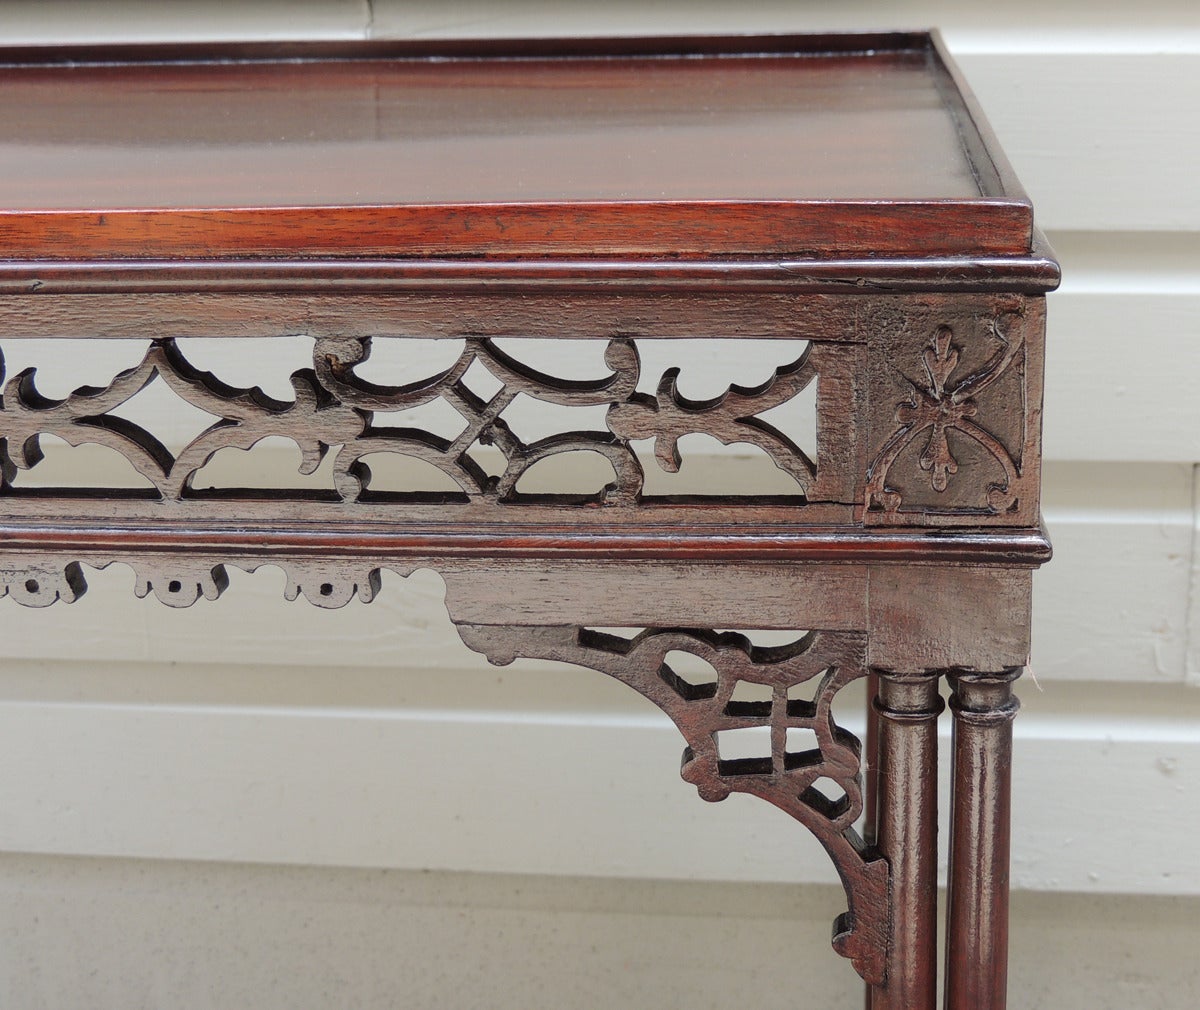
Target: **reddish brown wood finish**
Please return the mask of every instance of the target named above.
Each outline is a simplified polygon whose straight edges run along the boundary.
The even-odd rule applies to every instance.
[[[879,717],[874,701],[878,696],[880,684],[878,673],[873,668],[867,674],[866,693],[867,699],[863,745],[864,811],[862,825],[863,840],[868,846],[876,847],[878,828],[879,776]],[[864,989],[864,1010],[872,1010],[874,987],[868,984]]]
[[[864,800],[863,839],[869,845],[875,846],[877,839],[878,821],[879,773],[879,715],[874,700],[878,697],[880,686],[879,673],[874,669],[870,669],[867,676],[866,689],[867,702],[865,718],[863,778],[864,776]]]
[[[767,528],[707,526],[703,529],[664,530],[660,527],[598,530],[567,526],[505,524],[479,528],[443,524],[440,528],[398,523],[367,526],[347,522],[345,529],[323,529],[282,521],[248,526],[245,521],[220,525],[193,522],[149,525],[124,525],[103,517],[85,520],[86,506],[77,517],[33,525],[18,525],[9,521],[0,526],[0,548],[49,552],[144,550],[162,554],[219,550],[237,554],[253,554],[265,551],[333,558],[416,557],[622,559],[670,558],[737,562],[784,561],[865,563],[934,563],[971,566],[1000,565],[1011,568],[1034,568],[1050,559],[1050,544],[1042,530],[1001,535],[968,533],[949,538],[916,531],[856,531],[844,529],[781,531]]]
[[[871,992],[871,1010],[936,1010],[937,994],[937,718],[943,707],[937,673],[903,674],[874,669],[879,688],[871,706],[878,719],[878,782],[883,784],[877,799],[877,845],[891,868],[892,915],[890,925],[887,983]]]
[[[0,261],[0,293],[37,294],[222,293],[226,298],[253,292],[305,294],[317,283],[327,293],[448,293],[556,292],[561,296],[615,288],[633,295],[685,293],[693,297],[717,294],[845,294],[850,292],[955,291],[1043,293],[1059,284],[1059,269],[1042,237],[1036,234],[1032,254],[981,258],[927,256],[918,261],[897,257],[794,259],[755,259],[735,258],[683,260],[555,259],[337,259],[309,260],[299,259]]]
[[[1011,689],[1021,670],[1014,669],[995,674],[964,672],[952,674],[953,752],[952,799],[946,957],[946,1010],[1004,1010],[1006,1003],[1011,806],[1012,722],[1020,706]]]
[[[247,61],[235,65],[171,62],[0,68],[0,86],[13,100],[0,111],[4,148],[22,171],[5,201],[14,208],[37,210],[299,207],[453,206],[467,193],[472,203],[490,206],[679,201],[702,205],[712,201],[979,200],[980,187],[924,52],[900,50],[868,54],[742,55],[732,52],[701,63],[670,54],[622,59],[548,56],[522,58]]]
[[[394,44],[362,47],[241,47],[237,64],[204,61],[211,49],[179,47],[127,55],[26,49],[0,52],[0,154],[10,166],[0,241],[12,259],[161,258],[248,256],[380,256],[605,254],[681,258],[726,254],[770,256],[1019,255],[1030,250],[1032,214],[1028,199],[996,164],[936,42],[921,36],[864,36],[856,39],[744,38],[707,43],[708,60],[689,59],[696,45],[688,40],[595,41],[585,47],[513,42],[501,56]]]
[[[3,296],[0,323],[13,336],[46,334],[154,338],[139,363],[108,382],[53,401],[40,391],[36,374],[23,374],[6,403],[16,469],[27,470],[39,460],[38,437],[52,434],[70,443],[97,442],[122,453],[146,483],[144,494],[109,494],[109,516],[129,522],[192,517],[242,523],[275,502],[292,521],[390,522],[402,506],[406,522],[464,522],[472,528],[502,521],[560,523],[572,504],[571,522],[582,526],[651,523],[715,526],[731,522],[727,506],[736,506],[738,522],[767,524],[992,527],[1027,531],[1038,521],[1042,307],[1040,298],[1001,294],[878,294],[865,298],[812,294],[737,296],[633,295],[613,287],[597,293],[366,295],[120,295]],[[781,362],[764,382],[699,402],[681,392],[677,367],[644,377],[637,341],[665,337],[767,336],[781,341]],[[685,497],[649,493],[635,445],[652,444],[651,465],[671,474],[679,468],[678,441],[694,432],[755,447],[791,479],[791,487],[772,496]],[[195,367],[179,340],[189,336],[277,335],[283,332],[313,335],[312,368],[292,374],[296,400],[278,401],[223,383]],[[281,435],[303,444],[308,474],[337,446],[330,486],[309,492],[194,486],[213,453]],[[167,451],[150,431],[130,428],[111,414],[155,380],[220,421],[176,454]],[[371,334],[458,339],[446,368],[389,385],[367,382],[355,371],[371,354]],[[496,341],[509,336],[608,338],[602,357],[586,380],[556,377],[516,359]],[[542,458],[568,452],[595,452],[613,468],[613,481],[581,496],[523,494],[521,479]],[[535,443],[521,440],[503,414],[521,394],[559,406],[607,407],[602,430],[562,431]],[[442,470],[458,490],[415,489],[407,497],[375,492],[364,457],[380,450],[407,453]],[[765,414],[816,385],[816,459],[765,420]],[[424,429],[394,429],[374,416],[439,401],[465,422],[452,441]],[[6,505],[12,519],[32,519],[72,511],[96,495],[65,496],[27,490],[18,481]],[[476,444],[496,446],[504,458],[502,471],[491,481],[468,451]],[[486,399],[471,391],[464,375],[478,365],[501,383]]]
[[[130,564],[137,593],[179,608],[222,595],[232,569],[281,568],[287,595],[330,609],[379,593],[382,572],[434,567],[446,581],[448,613],[467,643],[499,664],[525,655],[592,667],[631,685],[669,714],[688,741],[682,773],[708,800],[748,791],[786,810],[824,844],[847,890],[833,943],[869,984],[872,1010],[933,1010],[936,946],[936,725],[939,677],[952,670],[955,735],[946,1010],[1004,1010],[1013,678],[1028,656],[1031,571],[1051,553],[1039,516],[1044,294],[1058,283],[1058,264],[1034,228],[1030,204],[936,33],[855,36],[164,46],[0,50],[0,338],[139,339],[148,345],[137,366],[55,400],[31,369],[8,379],[0,406],[0,590],[28,607],[75,600],[87,590],[87,567]],[[678,366],[643,376],[640,341],[774,339],[784,359],[765,382],[696,401],[680,392]],[[646,466],[673,473],[689,434],[756,447],[796,485],[790,494],[647,494]],[[313,337],[312,366],[292,373],[292,402],[226,384],[187,359],[186,338]],[[326,489],[205,485],[199,477],[217,453],[282,435],[300,447],[304,475],[329,462]],[[146,485],[132,494],[113,482],[79,491],[22,482],[42,462],[42,436],[115,448]],[[463,350],[444,372],[377,383],[356,373],[376,338],[448,340]],[[153,381],[218,420],[174,450],[118,412]],[[603,342],[603,375],[565,379],[528,365],[499,345],[511,337]],[[525,471],[551,456],[583,450],[612,464],[613,480],[591,493],[521,492]],[[604,413],[604,427],[522,441],[505,413],[517,397]],[[435,465],[460,491],[372,489],[368,458],[381,451]],[[762,418],[815,386],[815,457]],[[832,696],[861,675],[870,681],[866,750],[832,718]],[[466,426],[454,437],[379,420],[424,405],[451,407]],[[769,754],[729,758],[717,737],[743,728],[769,729]],[[675,650],[698,656],[717,670],[716,683],[693,683],[667,660]],[[796,631],[788,646],[762,648],[729,628]],[[488,398],[462,383],[477,364],[501,387]],[[502,472],[487,474],[468,451],[496,447]],[[816,735],[816,748],[794,751],[793,730]],[[771,700],[739,701],[742,683]]]
[[[109,255],[117,258],[235,256],[284,257],[295,254],[380,256],[520,253],[532,256],[587,252],[615,256],[655,256],[672,247],[701,254],[759,255],[782,258],[819,257],[875,248],[883,255],[920,254],[935,251],[964,257],[1021,252],[1020,243],[1007,235],[1029,229],[1028,216],[1019,205],[908,201],[748,202],[724,201],[575,203],[558,206],[509,203],[390,207],[196,208],[190,221],[169,210],[0,212],[0,243],[13,259],[48,260]],[[979,221],[979,231],[954,231],[953,219],[968,214]]]

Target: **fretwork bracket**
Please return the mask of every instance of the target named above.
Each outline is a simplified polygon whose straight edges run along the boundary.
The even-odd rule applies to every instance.
[[[551,660],[594,669],[626,684],[664,711],[686,739],[680,774],[708,801],[721,801],[733,792],[747,792],[775,805],[808,828],[827,851],[844,885],[849,907],[834,923],[833,945],[870,985],[884,983],[890,915],[889,874],[886,862],[868,850],[853,826],[863,811],[860,740],[835,723],[831,706],[839,689],[865,675],[866,636],[855,632],[809,631],[784,646],[756,647],[742,634],[701,629],[652,628],[629,637],[580,626],[508,626],[461,624],[458,631],[467,645],[501,666],[519,657]],[[769,730],[769,754],[753,757],[723,758],[721,736],[757,728]],[[715,680],[697,680],[672,667],[672,653],[685,653],[699,658],[714,672]],[[738,700],[739,687],[752,684],[769,691],[769,698]],[[803,735],[816,746],[798,747],[791,742]]]
[[[0,592],[29,607],[76,600],[87,590],[84,567],[103,568],[118,561],[133,567],[135,592],[178,608],[219,597],[229,585],[228,568],[280,567],[285,574],[285,596],[329,609],[376,598],[384,568],[405,576],[420,568],[434,568],[446,581],[448,611],[466,645],[501,665],[520,657],[558,661],[597,670],[627,684],[659,707],[677,725],[686,742],[681,775],[711,802],[738,791],[761,797],[805,825],[825,848],[843,883],[849,908],[834,924],[834,946],[871,985],[885,986],[893,901],[891,868],[853,827],[863,811],[862,746],[832,718],[833,697],[869,669],[928,671],[993,669],[1021,663],[1028,650],[1027,629],[1012,617],[1028,608],[1029,570],[941,565],[914,582],[897,563],[711,562],[621,559],[501,558],[499,554],[362,556],[279,552],[220,533],[206,551],[187,550],[182,543],[157,551],[144,530],[132,546],[55,552],[8,549],[0,559]],[[722,735],[757,729],[770,745],[758,756],[722,753]],[[746,633],[709,630],[726,625],[749,629],[813,628],[783,645],[757,646]],[[681,652],[709,666],[711,679],[690,679],[672,655]],[[119,539],[120,535],[96,529],[84,539]],[[677,626],[663,626],[664,606]],[[756,688],[747,700],[739,685]]]

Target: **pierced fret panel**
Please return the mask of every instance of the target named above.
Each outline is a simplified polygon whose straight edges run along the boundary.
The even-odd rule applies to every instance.
[[[8,346],[24,366],[7,376],[0,405],[0,492],[20,507],[67,497],[151,503],[160,511],[251,500],[300,505],[303,518],[321,504],[331,513],[404,518],[407,508],[429,506],[476,512],[524,507],[648,514],[657,506],[706,504],[802,507],[817,503],[852,504],[857,491],[845,454],[824,451],[833,422],[819,423],[819,414],[849,416],[848,389],[842,378],[857,348],[796,341],[607,341],[512,339],[297,338],[253,340],[249,359],[264,366],[259,384],[237,341],[165,337],[148,341],[12,341]],[[311,355],[304,367],[293,368],[299,352]]]
[[[791,632],[779,644],[757,645],[747,633],[694,628],[605,629],[582,626],[520,626],[458,624],[463,641],[499,665],[520,657],[545,659],[594,669],[625,683],[654,703],[673,721],[686,741],[680,774],[707,800],[720,801],[735,792],[749,793],[776,805],[808,828],[826,849],[845,886],[849,908],[834,924],[834,945],[870,983],[883,981],[888,899],[888,865],[864,844],[853,825],[863,810],[861,742],[837,723],[832,709],[838,692],[866,674],[866,637],[864,633],[821,630]]]

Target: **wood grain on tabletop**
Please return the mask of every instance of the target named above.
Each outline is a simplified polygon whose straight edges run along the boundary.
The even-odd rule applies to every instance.
[[[520,59],[416,58],[411,47],[370,49],[379,58],[339,58],[337,49],[306,48],[309,59],[271,59],[272,46],[245,62],[196,62],[198,50],[114,50],[107,63],[63,62],[32,50],[9,50],[0,73],[0,172],[5,182],[0,237],[15,258],[332,254],[553,253],[696,255],[707,253],[1018,253],[1029,251],[1030,209],[1020,195],[993,191],[980,167],[978,133],[948,93],[947,72],[921,47],[862,52],[758,53],[744,39],[712,59],[685,59],[670,51],[611,59],[530,43]],[[966,215],[973,227],[955,230],[946,225]],[[465,214],[483,204],[493,212]]]

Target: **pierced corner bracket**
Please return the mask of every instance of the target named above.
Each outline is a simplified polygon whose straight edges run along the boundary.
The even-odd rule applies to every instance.
[[[751,793],[780,808],[807,827],[827,851],[842,881],[849,908],[834,922],[833,945],[871,986],[885,984],[892,880],[887,862],[865,844],[853,826],[863,812],[861,742],[835,722],[831,704],[842,687],[866,675],[866,635],[860,632],[810,630],[781,645],[757,645],[744,633],[691,628],[649,628],[635,634],[578,625],[520,626],[457,623],[464,644],[501,666],[520,658],[546,659],[594,669],[625,683],[659,707],[674,722],[686,741],[680,774],[708,801],[720,801],[733,792]],[[178,608],[220,596],[229,584],[227,565],[251,571],[267,563],[284,568],[287,579],[285,594],[291,600],[302,594],[318,607],[339,608],[356,595],[369,602],[380,590],[379,566],[286,558],[138,557],[85,558],[87,565],[102,568],[118,560],[135,567],[135,592]],[[0,593],[25,606],[44,607],[58,601],[74,602],[88,590],[80,561],[66,557],[0,556]],[[761,752],[740,753],[734,738],[744,739],[751,729]],[[405,576],[412,566],[388,566]]]
[[[651,628],[632,635],[582,626],[516,626],[457,624],[465,644],[502,666],[520,658],[552,660],[597,670],[625,683],[658,706],[675,724],[687,741],[680,774],[708,801],[719,801],[733,792],[747,792],[779,807],[808,828],[829,854],[844,886],[849,908],[834,922],[833,945],[871,986],[884,984],[890,913],[890,875],[887,863],[867,848],[853,826],[863,811],[860,740],[835,723],[831,708],[835,695],[845,685],[865,675],[865,636],[858,632],[810,631],[783,645],[759,646],[742,633],[685,628]],[[740,731],[758,729],[757,738],[770,740],[763,753],[746,755],[726,747],[725,741]]]

